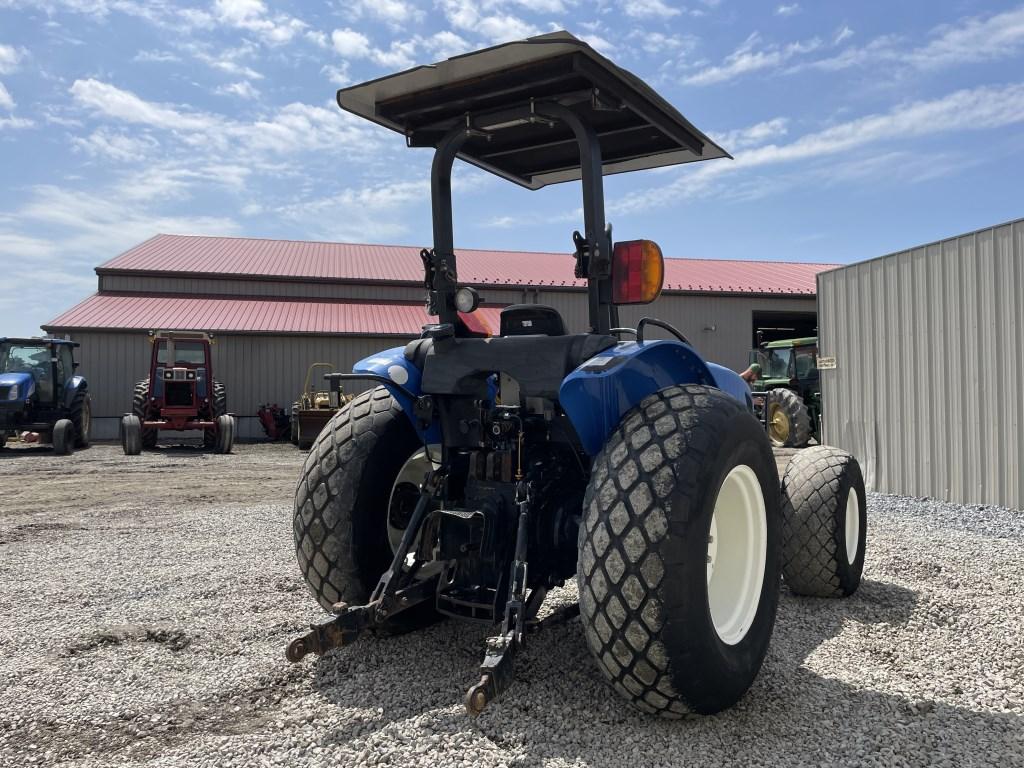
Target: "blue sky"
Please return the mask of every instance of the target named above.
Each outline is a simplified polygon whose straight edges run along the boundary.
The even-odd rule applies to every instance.
[[[1024,4],[960,1],[849,2],[694,0],[684,5],[666,0],[358,0],[310,4],[236,0],[184,3],[125,0],[0,0],[0,193],[1,335],[26,334],[95,290],[94,266],[157,232],[234,235],[429,245],[429,150],[408,150],[399,136],[340,112],[333,102],[335,88],[505,40],[565,27],[648,81],[699,127],[717,138],[737,158],[608,178],[608,213],[619,239],[654,238],[669,256],[843,262],[858,260],[1024,215]],[[530,193],[467,166],[456,174],[456,242],[464,247],[571,250],[571,232],[578,224],[578,187],[568,184]]]

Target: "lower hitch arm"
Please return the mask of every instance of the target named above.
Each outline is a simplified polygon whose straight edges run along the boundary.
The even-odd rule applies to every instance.
[[[430,500],[438,491],[442,475],[438,470],[428,472],[420,489],[420,497],[390,566],[382,575],[367,605],[349,606],[344,603],[336,603],[333,608],[336,615],[334,619],[318,626],[311,626],[311,631],[291,642],[286,649],[286,658],[294,664],[310,653],[321,656],[331,649],[350,644],[356,640],[363,630],[381,625],[397,614],[434,597],[439,578],[434,577],[399,588],[406,557],[422,526]]]
[[[529,510],[531,495],[530,483],[521,480],[516,489],[516,503],[519,508],[516,548],[512,565],[508,601],[500,635],[488,638],[486,642],[486,654],[480,669],[481,677],[479,682],[468,690],[464,702],[468,713],[474,717],[478,715],[507,688],[512,679],[512,660],[523,644],[527,622],[539,608],[547,590],[535,589],[526,600],[527,578],[527,544],[529,536]]]

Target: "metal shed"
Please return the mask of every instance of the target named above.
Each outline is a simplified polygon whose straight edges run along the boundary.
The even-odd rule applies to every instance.
[[[819,353],[822,358],[835,357],[835,369],[822,371],[823,439],[852,452],[861,460],[868,487],[877,491],[932,497],[949,501],[1024,507],[1024,399],[1021,395],[1024,372],[1024,220],[1018,220],[818,274]]]
[[[309,363],[328,362],[348,371],[358,359],[417,337],[421,325],[432,320],[423,310],[424,287],[418,247],[168,235],[158,235],[97,267],[98,291],[45,325],[44,330],[79,341],[82,370],[89,378],[94,404],[94,436],[115,438],[119,416],[129,409],[132,384],[145,374],[148,358],[148,329],[211,330],[219,337],[213,349],[215,374],[228,386],[228,408],[239,416],[239,437],[252,438],[263,434],[255,415],[260,403],[273,402],[288,409],[299,392]],[[815,322],[814,275],[831,265],[773,262],[666,259],[665,291],[655,305],[622,307],[622,322],[634,324],[643,315],[656,315],[680,328],[708,358],[734,368],[745,367],[756,323]],[[573,279],[574,258],[568,253],[532,253],[459,249],[461,282],[477,286],[486,302],[481,313],[495,330],[500,307],[515,303],[544,303],[559,309],[571,331],[583,330],[587,322],[587,298],[584,281]]]

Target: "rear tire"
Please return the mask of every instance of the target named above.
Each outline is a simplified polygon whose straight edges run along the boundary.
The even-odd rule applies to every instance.
[[[227,401],[226,388],[224,384],[217,380],[213,380],[211,386],[211,412],[212,418],[215,422],[220,416],[227,414]],[[203,435],[205,447],[217,449],[217,433],[211,430],[206,430]]]
[[[768,410],[767,425],[769,438],[775,447],[804,447],[811,437],[811,418],[805,402],[798,394],[789,389],[779,388],[770,391],[766,406]]]
[[[388,538],[389,508],[393,486],[407,459],[422,447],[407,416],[384,387],[365,392],[339,410],[321,431],[305,461],[295,495],[293,527],[297,559],[304,579],[321,606],[328,610],[340,600],[352,605],[364,604],[394,556]],[[387,629],[398,631],[413,629],[438,619],[430,601],[393,617]]]
[[[149,402],[149,379],[143,379],[136,383],[133,390],[133,399],[132,412],[139,419],[141,434],[141,446],[147,449],[155,448],[159,431],[155,428],[142,428],[141,424],[146,420]]]
[[[850,453],[828,446],[814,446],[798,453],[787,466],[782,482],[783,540],[783,573],[786,584],[794,594],[821,597],[844,597],[853,594],[860,585],[865,557],[867,524],[865,488],[859,464]]]
[[[143,445],[143,433],[140,420],[138,416],[134,414],[128,414],[121,418],[120,433],[121,441],[123,449],[125,455],[137,455],[141,454]]]
[[[674,718],[693,711],[708,714],[730,707],[747,691],[761,667],[773,631],[779,588],[780,521],[778,479],[771,447],[761,425],[739,402],[717,389],[691,385],[670,387],[650,395],[626,415],[595,460],[584,503],[577,568],[582,623],[590,649],[612,686],[639,710]]]
[[[54,425],[51,436],[51,441],[55,455],[68,455],[74,452],[75,434],[74,424],[68,419],[60,419]]]
[[[75,396],[70,407],[70,419],[74,425],[75,435],[74,443],[76,448],[89,448],[91,432],[91,400],[86,387],[81,386]]]

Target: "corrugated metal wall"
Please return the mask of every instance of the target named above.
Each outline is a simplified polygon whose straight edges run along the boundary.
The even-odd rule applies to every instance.
[[[1024,389],[1024,219],[818,275],[819,355],[836,357],[837,369],[822,372],[823,440],[855,453],[864,468],[867,485],[874,490],[955,501],[1024,507]]]
[[[404,344],[404,339],[298,335],[294,336],[218,334],[214,350],[215,373],[228,387],[229,408],[240,416],[240,437],[251,438],[263,435],[255,415],[260,403],[275,402],[288,409],[300,390],[310,362],[331,362],[346,372],[359,359],[386,348]],[[646,307],[622,307],[622,323],[632,326],[644,315],[656,316],[677,326],[706,358],[738,370],[745,367],[752,334],[752,314],[754,310],[815,311],[814,299],[794,299],[673,295],[665,295],[654,304]],[[117,419],[129,409],[132,385],[146,374],[150,347],[145,333],[72,331],[70,337],[82,343],[78,355],[93,394],[96,438],[109,439],[117,436]],[[538,291],[529,296],[530,301],[551,304],[560,311],[571,331],[585,330],[588,321],[585,293]],[[651,338],[665,335],[654,329]]]

